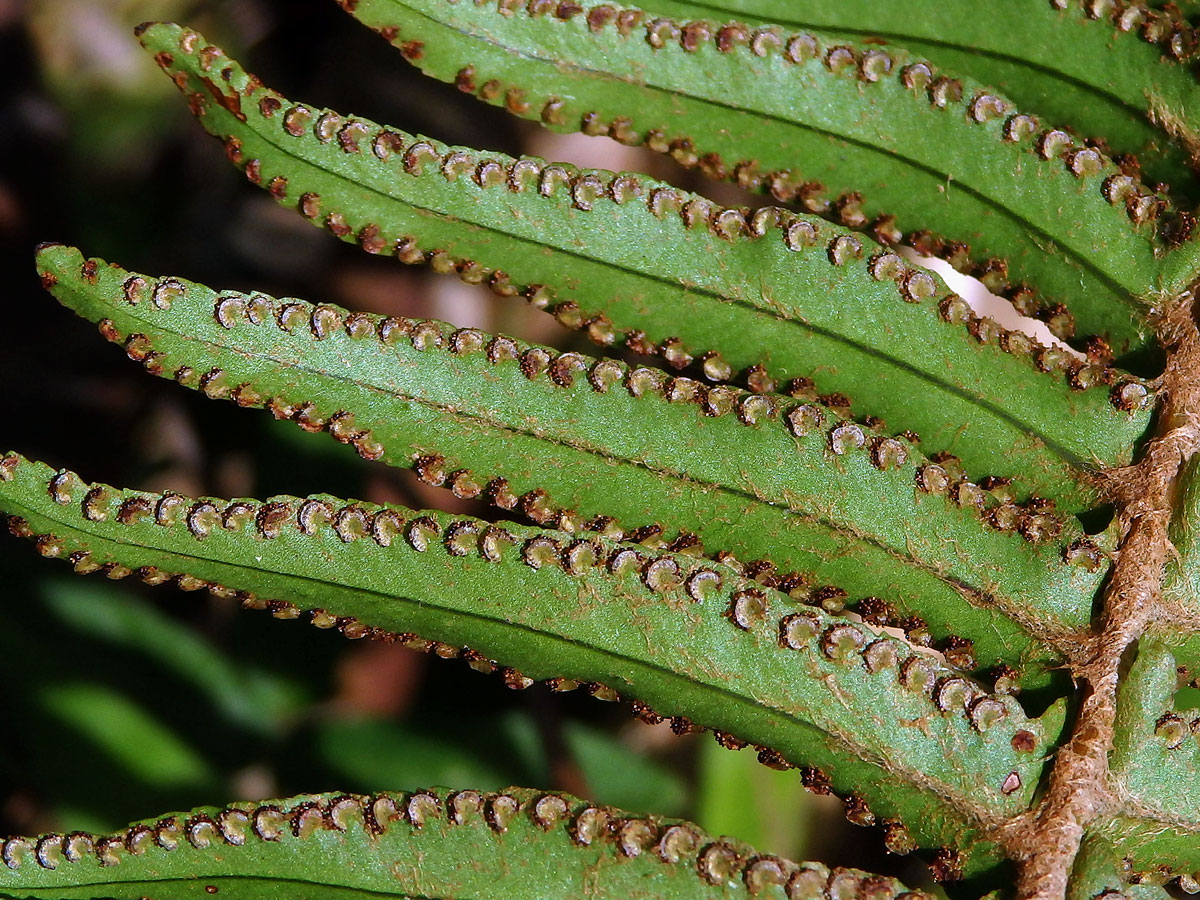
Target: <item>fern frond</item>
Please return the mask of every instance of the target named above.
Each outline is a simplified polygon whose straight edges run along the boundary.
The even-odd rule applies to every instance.
[[[42,555],[66,558],[80,571],[217,588],[285,619],[307,612],[316,622],[356,637],[417,634],[487,670],[504,666],[506,678],[518,688],[544,678],[589,685],[602,696],[636,698],[658,716],[678,718],[763,747],[764,759],[811,767],[818,782],[859,797],[874,820],[902,826],[918,845],[944,849],[962,875],[995,863],[997,851],[987,832],[1029,803],[1057,725],[1053,712],[1045,722],[1028,718],[1014,698],[993,694],[897,639],[815,609],[799,608],[792,599],[717,564],[630,544],[426,512],[415,513],[326,497],[226,501],[115,490],[10,454],[0,467],[0,507],[12,517],[15,533],[35,539]]]
[[[563,896],[616,900],[653,897],[689,900],[748,897],[859,900],[922,900],[923,894],[909,893],[898,881],[857,870],[791,862],[725,838],[714,838],[686,821],[637,817],[609,807],[593,806],[568,795],[511,788],[498,792],[427,790],[369,795],[319,794],[193,810],[135,823],[114,834],[51,834],[0,842],[7,868],[0,868],[0,892],[27,900],[93,897],[99,891],[116,900],[204,898],[225,891],[239,900],[275,900],[281,896],[327,899],[439,897],[448,900],[519,900]]]
[[[910,440],[873,431],[815,402],[718,388],[609,360],[598,361],[468,329],[352,313],[327,305],[216,291],[175,278],[148,278],[52,245],[38,255],[44,281],[66,305],[100,324],[102,333],[157,375],[244,406],[259,406],[356,447],[363,456],[416,470],[428,483],[449,486],[460,496],[482,496],[548,524],[579,531],[589,519],[636,537],[639,526],[658,525],[653,537],[675,528],[699,538],[709,553],[727,552],[744,561],[767,560],[780,570],[779,580],[792,595],[839,609],[849,601],[881,623],[897,625],[914,616],[937,639],[968,636],[976,642],[968,667],[1003,664],[1021,669],[1026,686],[1043,683],[1092,613],[1088,600],[1104,580],[1109,560],[1073,517],[1057,514],[1043,503],[1016,504],[1008,482],[980,485],[923,456]]]
[[[968,244],[960,251],[980,262],[996,257],[1008,281],[1032,287],[1054,304],[1066,302],[1081,335],[1105,334],[1119,353],[1142,346],[1151,336],[1144,313],[1154,301],[1146,285],[1175,293],[1188,283],[1159,257],[1169,251],[1158,231],[1176,233],[1188,214],[1171,211],[1153,192],[1092,148],[972,79],[940,73],[933,65],[900,49],[851,44],[811,33],[699,22],[684,23],[606,4],[459,4],[444,0],[367,0],[353,4],[353,14],[389,37],[425,72],[560,130],[626,131],[630,139],[708,161],[708,168],[845,220],[884,234],[932,231],[946,240]],[[1195,250],[1180,251],[1194,265]]]
[[[1200,157],[1200,133],[1194,112],[1200,97],[1188,66],[1196,60],[1198,45],[1195,26],[1171,9],[1083,0],[1057,3],[1035,0],[991,3],[974,0],[918,0],[912,3],[882,5],[866,0],[701,0],[653,0],[653,12],[683,21],[696,19],[819,31],[851,42],[867,39],[898,45],[948,69],[999,89],[1019,106],[1102,146],[1132,170],[1144,172],[1147,182],[1166,182],[1173,193],[1195,199],[1197,189],[1193,172]]]
[[[834,226],[772,210],[747,215],[648,181],[453,149],[360,120],[291,103],[258,83],[195,34],[170,26],[152,26],[141,37],[193,97],[205,127],[223,139],[250,179],[342,238],[476,281],[489,281],[502,293],[524,292],[536,302],[564,301],[556,314],[593,326],[608,341],[615,327],[659,348],[675,366],[702,358],[710,376],[762,364],[779,380],[816,381],[816,393],[830,395],[849,390],[858,410],[885,419],[894,431],[917,431],[931,456],[939,449],[960,454],[974,478],[1019,476],[1034,491],[1076,511],[1095,502],[1085,474],[1094,464],[1122,465],[1149,418],[1147,384],[1108,366],[1081,362],[1060,348],[1045,348],[976,316],[932,274],[913,267],[895,254]],[[208,92],[215,76],[229,93],[220,104]]]

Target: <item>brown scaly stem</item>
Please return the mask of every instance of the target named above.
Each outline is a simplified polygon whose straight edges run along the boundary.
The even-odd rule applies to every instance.
[[[1086,829],[1113,802],[1106,785],[1109,753],[1113,744],[1117,692],[1122,658],[1147,627],[1160,601],[1164,569],[1173,552],[1168,533],[1176,479],[1184,462],[1200,449],[1200,335],[1195,322],[1194,296],[1189,293],[1166,312],[1159,331],[1168,353],[1168,364],[1162,380],[1164,403],[1158,432],[1136,465],[1107,473],[1106,481],[1122,527],[1123,540],[1105,595],[1104,613],[1097,631],[1080,636],[1080,648],[1072,669],[1082,697],[1070,741],[1057,753],[1043,802],[1037,809],[1009,824],[1006,843],[1019,864],[1018,893],[1021,900],[1064,900],[1072,867]]]

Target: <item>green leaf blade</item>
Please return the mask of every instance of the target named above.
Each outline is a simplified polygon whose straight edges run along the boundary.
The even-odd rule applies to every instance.
[[[242,900],[286,896],[322,899],[437,897],[447,900],[517,900],[563,896],[697,900],[704,898],[784,897],[788,881],[793,878],[821,893],[835,883],[844,898],[872,896],[892,900],[906,890],[898,881],[851,869],[836,869],[761,855],[745,845],[711,837],[692,824],[671,819],[641,818],[562,795],[511,788],[496,793],[434,790],[364,796],[327,794],[197,809],[135,824],[113,835],[51,835],[3,842],[5,859],[17,863],[0,871],[0,893],[23,900],[94,897],[98,890],[114,900],[137,900],[149,896],[171,900],[198,900],[226,892]]]
[[[195,583],[241,592],[245,603],[291,619],[304,609],[356,636],[414,632],[449,648],[469,648],[477,665],[508,665],[509,680],[559,678],[637,697],[662,716],[678,716],[761,746],[798,765],[813,766],[837,790],[854,790],[881,821],[902,820],[920,845],[951,847],[968,872],[990,865],[996,849],[979,831],[1022,809],[1036,787],[1051,727],[1027,717],[1013,698],[993,695],[892,638],[875,634],[745,580],[723,566],[631,545],[424,513],[418,516],[337,500],[202,501],[118,491],[11,456],[5,458],[0,504],[15,520],[16,533],[37,537],[43,555],[69,556],[78,571],[149,577],[181,572]]]
[[[1167,641],[1145,636],[1138,644],[1137,655],[1120,686],[1110,770],[1118,801],[1112,820],[1102,824],[1099,830],[1120,852],[1121,857],[1129,861],[1134,871],[1157,872],[1168,876],[1189,875],[1200,870],[1200,800],[1194,788],[1200,780],[1200,743],[1191,725],[1200,721],[1200,709],[1175,709],[1174,696],[1179,684],[1178,662]]]
[[[1062,11],[1041,0],[1022,0],[1001,4],[979,3],[974,0],[923,0],[900,8],[859,0],[844,2],[765,0],[653,0],[653,11],[681,20],[696,19],[782,25],[790,30],[814,29],[851,40],[881,38],[998,89],[1024,109],[1038,114],[1051,124],[1072,127],[1079,135],[1103,137],[1112,154],[1135,154],[1150,182],[1165,182],[1183,194],[1194,197],[1196,190],[1187,144],[1196,152],[1197,121],[1188,112],[1197,105],[1197,87],[1184,62],[1169,58],[1170,27],[1161,30],[1162,44],[1148,40],[1141,31],[1138,11],[1114,10],[1112,16],[1096,16],[1075,2]],[[1160,120],[1164,109],[1176,112],[1175,129],[1184,128],[1178,144],[1171,141]],[[1141,9],[1142,16],[1164,17],[1163,12]]]
[[[553,118],[574,131],[585,118],[601,124],[626,121],[632,133],[663,142],[687,140],[694,155],[727,172],[749,159],[760,176],[800,168],[788,181],[818,181],[830,189],[820,204],[840,202],[838,196],[862,192],[850,208],[866,220],[898,212],[901,231],[931,230],[949,239],[968,242],[977,261],[996,256],[1007,261],[1010,283],[1027,283],[1056,302],[1068,301],[1082,334],[1106,333],[1120,353],[1143,346],[1150,337],[1141,306],[1149,283],[1173,292],[1186,286],[1158,258],[1163,249],[1150,223],[1134,227],[1124,203],[1105,200],[1105,184],[1126,177],[1095,151],[1081,149],[1062,131],[1041,151],[1044,125],[1009,125],[1017,112],[1009,101],[966,79],[944,78],[939,83],[926,64],[897,50],[847,46],[805,35],[798,46],[783,33],[757,56],[742,38],[724,44],[719,26],[701,24],[692,29],[647,15],[624,28],[620,14],[597,18],[598,7],[564,19],[489,6],[462,6],[442,0],[369,0],[355,5],[354,14],[402,46],[421,45],[414,60],[426,73],[477,90],[495,83],[490,102],[511,104],[509,90],[518,91],[530,117],[541,115],[546,102],[559,103]],[[1155,209],[1153,194],[1131,182],[1128,188]]]
[[[738,230],[725,240],[710,223],[688,227],[679,214],[657,216],[648,208],[659,193],[690,205],[687,195],[635,179],[622,182],[641,196],[623,203],[591,193],[599,183],[611,192],[618,183],[538,163],[454,150],[361,121],[308,109],[271,93],[237,100],[244,124],[218,104],[204,101],[203,124],[228,142],[252,178],[346,239],[409,259],[427,259],[440,271],[456,269],[472,281],[488,278],[504,292],[541,295],[545,284],[567,283],[566,297],[583,309],[580,318],[596,316],[657,344],[677,342],[694,357],[715,349],[737,369],[765,362],[777,378],[816,378],[822,393],[847,393],[870,414],[884,418],[895,431],[916,430],[932,451],[958,452],[976,477],[1021,475],[1033,490],[1077,511],[1095,502],[1085,472],[1097,463],[1123,465],[1150,415],[1145,399],[1127,405],[1122,391],[1146,396],[1146,386],[1114,370],[1084,366],[1057,350],[1069,378],[1038,372],[1033,362],[1044,358],[1029,340],[972,320],[986,347],[963,327],[963,308],[930,276],[832,226],[786,217],[755,239],[743,214],[720,220]],[[152,49],[177,46],[183,33],[173,26],[156,26],[142,36]],[[170,65],[198,83],[211,79],[202,61],[175,53]],[[254,91],[258,82],[233,73],[229,83]],[[816,245],[799,253],[787,248],[799,235]],[[511,185],[532,178],[520,191]]]
[[[1135,900],[1163,900],[1172,895],[1160,884],[1155,883],[1148,878],[1140,878],[1134,883],[1130,877],[1133,873],[1125,867],[1120,850],[1095,834],[1089,834],[1084,839],[1072,870],[1066,900],[1090,900],[1109,891],[1117,891]]]
[[[694,382],[527,345],[469,329],[452,332],[437,323],[373,317],[297,301],[219,291],[173,278],[153,279],[83,257],[71,248],[49,247],[40,254],[40,268],[59,299],[88,318],[156,374],[244,405],[264,406],[310,430],[327,430],[371,458],[416,468],[425,480],[521,509],[541,491],[569,511],[570,523],[546,509],[541,518],[578,531],[593,516],[614,516],[627,533],[650,523],[698,535],[711,554],[721,550],[808,573],[799,586],[835,585],[850,602],[873,596],[897,605],[890,623],[918,614],[939,639],[953,633],[975,640],[978,664],[1021,668],[1029,685],[1045,679],[1057,655],[1052,642],[1089,621],[1089,598],[1103,581],[1107,562],[1074,519],[1005,501],[1003,484],[994,495],[921,458],[915,446],[843,420],[830,409],[789,399],[729,391],[701,396]]]

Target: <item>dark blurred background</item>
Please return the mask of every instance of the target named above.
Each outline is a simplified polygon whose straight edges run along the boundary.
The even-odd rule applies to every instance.
[[[112,484],[198,495],[251,496],[329,492],[379,501],[468,510],[448,494],[362,460],[329,439],[152,378],[41,291],[33,272],[33,248],[55,240],[148,274],[176,274],[220,288],[255,289],[385,313],[434,317],[559,344],[572,341],[549,317],[480,290],[343,245],[277,205],[235,173],[131,35],[140,20],[174,19],[197,28],[287,95],[462,144],[613,168],[646,168],[691,187],[688,176],[602,138],[552,136],[419,75],[397,53],[326,0],[0,0],[0,284],[0,450],[16,450]],[[631,720],[626,707],[544,690],[510,691],[497,679],[393,646],[351,643],[339,635],[241,610],[208,595],[72,576],[62,563],[42,561],[28,545],[2,534],[0,549],[0,833],[112,829],[130,820],[199,804],[327,790],[409,789],[429,785],[491,789],[514,783],[565,789],[632,810],[690,816],[713,831],[739,835],[770,851],[915,874],[881,858],[879,837],[847,826],[837,801],[805,795],[795,772],[776,773],[703,737],[681,737]]]

